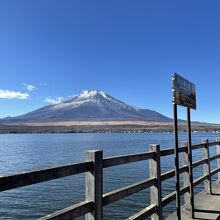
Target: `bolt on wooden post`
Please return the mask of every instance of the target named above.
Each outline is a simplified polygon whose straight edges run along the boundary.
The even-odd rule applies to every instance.
[[[87,161],[91,161],[94,163],[94,167],[92,171],[86,173],[86,201],[93,201],[94,203],[94,208],[93,212],[86,214],[86,220],[102,220],[103,218],[103,206],[102,202],[103,190],[103,152],[101,151],[96,150],[86,151],[86,157]]]
[[[207,178],[204,182],[204,187],[206,192],[210,194],[212,192],[211,187],[211,180],[210,169],[209,148],[208,139],[204,140],[203,142],[205,145],[203,149],[203,156],[205,160],[206,158],[206,162],[203,166],[204,174],[205,176],[206,174]]]
[[[153,220],[162,220],[162,201],[161,182],[161,175],[160,156],[160,145],[152,144],[150,145],[149,146],[149,150],[155,152],[155,156],[154,159],[150,159],[149,161],[150,175],[151,178],[156,178],[157,180],[156,184],[153,186],[151,186],[151,204],[156,204],[158,208],[157,211],[157,213],[153,214],[151,218]]]

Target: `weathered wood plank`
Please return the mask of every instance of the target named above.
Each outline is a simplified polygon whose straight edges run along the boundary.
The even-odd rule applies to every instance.
[[[161,181],[164,181],[175,176],[175,169],[171,169],[173,170],[170,170],[161,174]],[[188,171],[188,166],[184,165],[185,166],[180,167],[179,172],[180,174],[184,172]]]
[[[184,145],[182,145],[179,149],[180,154],[181,153],[185,152],[186,154],[188,151],[188,147]]]
[[[188,187],[190,189],[190,182],[189,165],[190,165],[189,162],[189,157],[188,150],[187,152],[183,152],[183,165],[188,167],[188,170],[184,172],[184,187]],[[184,200],[185,206],[187,210],[192,210],[191,201],[190,190],[189,191],[184,193]],[[188,142],[184,141],[185,142],[181,142],[181,146],[189,148],[188,147]]]
[[[202,159],[195,162],[194,161],[192,165],[193,167],[194,168],[195,168],[206,163],[207,163],[207,158],[203,159]]]
[[[220,167],[217,168],[210,172],[212,173],[210,175],[212,176],[218,174],[219,174],[220,170]]]
[[[209,142],[208,145],[209,147],[218,145],[219,143],[219,141],[212,141],[214,142]]]
[[[0,191],[8,190],[16,188],[34,184],[43,182],[68,176],[86,172],[92,170],[93,168],[93,163],[91,162],[83,162],[81,163],[80,163],[68,165],[43,169],[33,171],[29,171],[16,174],[14,174],[6,176],[0,176]]]
[[[186,172],[190,171],[189,170],[189,169],[187,165],[185,165],[179,168],[179,172],[180,174]]]
[[[161,150],[160,153],[161,157],[170,155],[174,154],[174,148],[168,148],[170,149]],[[184,152],[188,151],[187,150],[187,148],[185,147],[180,147],[179,149],[179,153]]]
[[[121,188],[105,194],[103,196],[103,206],[109,205],[110,204],[121,199],[145,189],[155,184],[157,180],[155,179],[157,178],[150,178],[145,180],[144,180],[134,184]]]
[[[144,160],[151,159],[155,157],[155,153],[153,152],[148,152],[146,153],[135,154],[129,155],[124,155],[115,157],[105,158],[103,161],[103,168],[105,168],[120,165],[130,163],[136,162]]]
[[[175,176],[175,169],[171,169],[173,170],[170,170],[166,172],[161,174],[161,181],[164,181]]]
[[[209,154],[209,143],[207,138],[206,140],[204,140],[205,147],[203,149],[203,156],[205,160],[206,158],[206,162],[207,163],[203,164],[203,169],[204,175],[207,175],[208,176],[206,180],[204,182],[204,187],[206,192],[210,194],[212,192],[211,183],[210,167]]]
[[[157,205],[153,204],[151,204],[151,205],[145,208],[132,216],[127,219],[128,220],[143,220],[147,218],[156,212],[157,212]]]
[[[150,176],[152,178],[156,178],[157,180],[156,184],[152,185],[150,189],[151,197],[151,204],[156,204],[158,208],[157,207],[157,212],[154,213],[151,217],[152,220],[162,220],[162,200],[161,181],[161,175],[160,156],[160,145],[154,145],[153,144],[149,146],[149,149],[154,152],[155,152],[155,156],[156,155],[154,159],[149,160],[149,164]]]
[[[215,155],[213,156],[212,156],[208,159],[211,161],[218,159],[220,159],[220,155]]]
[[[163,150],[160,151],[160,155],[161,157],[170,155],[174,154],[174,148],[171,148]]]
[[[176,191],[173,191],[173,192],[162,198],[162,207],[164,207],[176,199]],[[180,195],[182,195],[188,192],[189,192],[190,188],[187,186],[183,187],[181,187],[180,190]]]
[[[200,149],[201,148],[205,147],[205,144],[203,143],[199,143],[197,144],[193,144],[192,146],[192,150]]]
[[[86,214],[86,220],[102,220],[103,218],[103,206],[102,202],[103,196],[103,152],[101,151],[95,150],[91,150],[86,152],[86,159],[89,161],[93,161],[94,165],[94,167],[92,171],[86,173],[86,201],[93,201],[94,205],[94,209],[93,211]]]
[[[91,201],[85,201],[80,203],[79,203],[69,207],[63,209],[48,215],[40,218],[37,220],[68,220],[76,218],[86,214],[87,213],[93,211],[94,207],[94,203]]]
[[[164,207],[170,203],[171,202],[175,200],[176,198],[176,191],[173,192],[166,196],[162,198],[162,207]]]
[[[200,177],[196,179],[193,181],[193,185],[196,186],[198,185],[208,178],[208,175],[206,175],[201,177]]]
[[[185,194],[190,192],[190,187],[189,186],[185,186],[180,189],[180,194],[181,196]]]

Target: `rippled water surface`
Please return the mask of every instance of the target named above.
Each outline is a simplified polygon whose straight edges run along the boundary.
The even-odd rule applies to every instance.
[[[1,151],[0,162],[0,175],[4,175],[29,170],[73,163],[84,161],[86,151],[90,149],[98,149],[103,150],[104,157],[126,154],[140,153],[148,150],[148,144],[160,144],[162,149],[173,147],[173,135],[164,133],[144,133],[142,134],[8,134],[0,135],[0,147]],[[85,175],[82,174],[38,184],[7,191],[0,193],[0,219],[35,219],[84,200],[85,196]],[[104,192],[108,192],[115,189],[131,184],[149,177],[148,161],[143,161],[135,163],[108,168],[104,170]],[[124,219],[134,214],[150,204],[149,190],[145,190],[128,197],[104,208],[104,219]],[[211,141],[217,140],[220,134],[210,133],[193,133],[193,142],[198,143],[207,138]],[[174,168],[174,156],[168,156],[161,159],[162,173]],[[164,196],[175,190],[175,179],[173,178],[162,183],[163,196]],[[172,203],[164,208],[164,216],[175,210],[175,203]],[[194,160],[201,159],[202,151],[197,149],[193,154]],[[202,174],[201,167],[194,171],[195,178]],[[186,134],[180,134],[179,141],[187,139]],[[215,146],[210,149],[211,156],[215,153]],[[202,184],[196,188],[197,191],[202,189]],[[216,164],[212,162],[213,169]]]

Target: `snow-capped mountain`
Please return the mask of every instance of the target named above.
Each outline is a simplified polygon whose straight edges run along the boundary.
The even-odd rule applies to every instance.
[[[133,120],[156,121],[170,121],[170,119],[163,115],[155,111],[147,109],[142,109],[129,105],[114,98],[102,91],[92,90],[88,91],[84,91],[79,95],[70,99],[64,101],[58,104],[50,105],[36,110],[18,117],[8,118],[4,120],[12,122],[38,122],[79,121],[89,121],[122,120]]]

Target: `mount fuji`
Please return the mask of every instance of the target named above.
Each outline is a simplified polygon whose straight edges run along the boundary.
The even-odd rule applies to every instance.
[[[22,123],[45,122],[51,122],[74,121],[138,121],[146,121],[167,122],[171,121],[171,119],[155,111],[148,109],[142,109],[125,103],[113,97],[102,91],[94,90],[90,90],[88,91],[84,91],[79,95],[69,99],[57,104],[49,105],[20,116],[14,117],[10,117],[0,120],[4,123]]]

